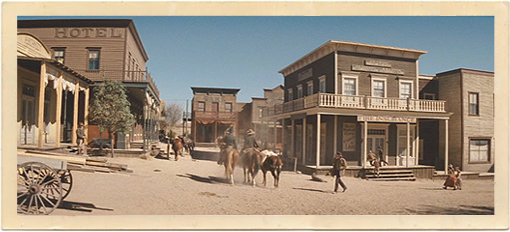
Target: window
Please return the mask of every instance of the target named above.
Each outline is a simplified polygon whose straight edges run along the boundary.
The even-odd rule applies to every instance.
[[[375,97],[379,97],[384,98],[385,96],[385,81],[379,80],[373,80],[372,83],[372,96]]]
[[[325,93],[326,91],[326,81],[325,76],[321,76],[320,78],[319,76],[319,92],[321,93]]]
[[[212,102],[212,106],[211,111],[218,112],[219,110],[219,103],[217,102]]]
[[[424,99],[429,100],[435,100],[435,94],[433,93],[424,93]]]
[[[198,102],[198,111],[204,112],[205,110],[205,102]]]
[[[307,95],[312,95],[313,93],[313,81],[309,81],[308,83],[307,81]]]
[[[259,118],[262,118],[263,116],[263,108],[261,107],[259,107],[258,111],[259,109]]]
[[[478,93],[469,93],[469,115],[479,115],[479,97]]]
[[[63,64],[64,64],[65,56],[65,49],[61,48],[54,48],[54,59],[59,62]]]
[[[297,88],[297,99],[302,98],[303,96],[303,90],[302,85],[298,85]]]
[[[490,160],[490,139],[470,139],[469,154],[469,162],[472,163],[489,162]]]
[[[288,95],[288,101],[292,101],[293,99],[293,90],[292,89],[288,89],[288,93],[287,91]]]
[[[89,50],[88,63],[88,69],[91,70],[97,70],[99,69],[100,51],[97,49],[91,49]]]
[[[412,98],[412,82],[406,82],[402,81],[399,83],[400,89],[400,98]]]
[[[356,79],[354,78],[344,78],[344,85],[343,90],[344,88],[343,95],[352,95],[352,96],[356,95]]]
[[[226,103],[225,106],[225,111],[228,112],[232,112],[232,103]]]

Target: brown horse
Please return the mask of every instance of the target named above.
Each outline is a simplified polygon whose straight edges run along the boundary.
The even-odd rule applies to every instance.
[[[245,184],[250,182],[250,174],[251,176],[251,182],[254,187],[256,185],[255,178],[259,171],[261,164],[261,156],[259,151],[255,148],[247,148],[245,149],[244,149],[241,155],[241,161],[243,169],[244,179]]]
[[[266,183],[266,175],[267,171],[270,171],[274,178],[274,187],[277,188],[279,184],[279,179],[283,163],[282,159],[277,155],[272,152],[266,150],[261,153],[266,156],[264,157],[262,162],[261,169],[262,170],[264,179],[263,180],[263,184],[265,187]]]
[[[181,155],[183,146],[182,141],[180,138],[176,137],[175,139],[174,137],[172,144],[172,148],[174,152],[175,156],[175,161],[178,161],[179,156]]]
[[[225,174],[227,181],[228,181],[233,185],[234,185],[234,181],[233,174],[239,158],[239,154],[238,150],[232,147],[227,147],[225,143],[223,142],[221,138],[216,138],[216,142],[220,149],[220,154],[223,158],[223,164],[225,168]]]

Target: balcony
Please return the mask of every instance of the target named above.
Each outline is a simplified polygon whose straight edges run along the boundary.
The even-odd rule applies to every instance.
[[[229,112],[211,111],[196,111],[195,109],[194,113],[194,117],[198,119],[208,119],[227,120],[236,120],[237,118],[237,113],[233,112]]]
[[[356,96],[322,93],[318,93],[281,104],[273,107],[269,107],[263,110],[263,116],[272,116],[295,111],[317,107],[332,108],[355,109],[377,110],[392,111],[401,111],[439,113],[446,113],[445,108],[445,101],[441,100],[408,99],[398,98],[384,98],[365,96]]]
[[[157,95],[159,98],[159,91],[150,74],[146,71],[139,71],[117,70],[76,70],[81,74],[94,81],[101,81],[105,78],[112,80],[120,81],[125,82],[135,82],[148,83]]]

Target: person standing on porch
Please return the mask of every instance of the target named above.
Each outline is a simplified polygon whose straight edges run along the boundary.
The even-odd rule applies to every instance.
[[[81,123],[80,121],[79,126],[76,131],[78,147],[78,155],[87,155],[87,151],[85,145],[85,138],[86,138],[84,130],[84,125],[82,121]]]
[[[334,176],[335,176],[335,183],[334,192],[332,193],[337,193],[338,187],[338,185],[342,186],[343,190],[342,192],[345,192],[347,188],[341,178],[342,173],[346,168],[347,166],[345,158],[343,157],[341,152],[337,152],[333,160],[333,167],[332,171]]]
[[[379,161],[380,166],[382,166],[382,163],[386,163],[384,164],[389,165],[387,161],[384,160],[384,152],[383,150],[379,145],[377,153],[377,158]]]

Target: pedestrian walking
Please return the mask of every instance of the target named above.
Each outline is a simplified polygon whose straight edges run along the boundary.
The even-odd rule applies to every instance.
[[[462,183],[461,172],[459,167],[456,167],[455,170],[455,174],[457,178],[457,182],[456,185],[458,190],[461,190],[462,188]]]
[[[332,171],[335,178],[335,183],[334,192],[332,193],[337,193],[338,187],[339,184],[343,189],[342,193],[343,192],[345,192],[347,188],[343,181],[342,182],[341,176],[346,168],[347,166],[346,161],[343,156],[341,152],[337,152],[333,160],[333,167]]]
[[[84,130],[84,125],[82,121],[81,123],[80,121],[79,126],[76,131],[78,147],[78,155],[87,155],[87,150],[85,146],[85,140],[86,138]]]

